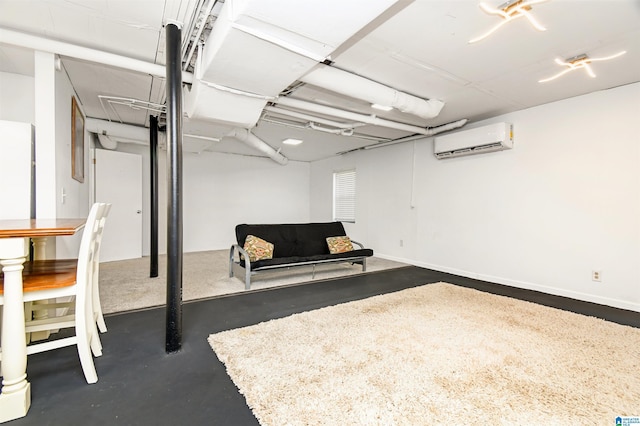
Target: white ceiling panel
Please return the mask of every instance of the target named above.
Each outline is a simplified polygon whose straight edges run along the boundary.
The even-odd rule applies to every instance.
[[[134,1],[112,0],[68,1],[54,0],[3,0],[1,5],[0,26],[26,32],[97,49],[145,60],[154,60],[157,46],[164,5],[164,0],[138,0]]]
[[[369,3],[364,0],[351,1],[347,6],[342,0],[308,0],[307,7],[301,8],[296,0],[259,1],[255,0],[225,0],[214,8],[216,15],[224,7],[245,7],[245,2],[268,17],[269,26],[260,22],[259,16],[243,22],[249,32],[263,32],[278,27],[277,35],[287,31],[299,34],[289,40],[315,39],[309,34],[339,32],[334,19],[318,19],[318,10],[328,17],[340,13],[341,22],[352,20],[365,27],[335,49],[330,65],[411,95],[442,100],[446,104],[438,116],[429,120],[395,110],[386,112],[373,109],[369,102],[296,81],[278,81],[291,86],[272,101],[278,106],[278,100],[287,96],[338,109],[422,127],[433,127],[463,119],[473,121],[562,99],[640,81],[640,2],[631,0],[551,0],[533,5],[530,11],[548,30],[537,32],[522,18],[506,24],[487,39],[469,45],[468,40],[485,32],[500,20],[480,10],[477,0],[401,0],[367,24],[379,11],[367,17],[362,12]],[[183,37],[183,46],[196,36],[196,30],[205,23],[200,39],[205,46],[218,17],[204,17],[195,6],[208,6],[205,0],[0,0],[0,27],[139,59],[152,63],[164,64],[164,23],[168,18],[185,23]],[[63,64],[88,116],[93,118],[119,120],[139,126],[148,124],[149,110],[118,106],[116,117],[105,113],[98,96],[103,95],[136,99],[141,102],[164,103],[166,87],[162,78],[63,57]],[[372,125],[356,127],[354,133],[375,136],[377,140],[338,135],[309,129],[314,122],[311,118],[296,118],[266,111],[252,132],[292,160],[310,161],[381,142],[411,136],[413,132]],[[225,46],[225,62],[244,65],[234,74],[233,86],[250,86],[270,76],[261,65],[251,60],[252,56],[265,58],[264,51],[236,49],[232,44]],[[592,67],[597,77],[592,79],[582,70],[571,72],[554,81],[542,84],[537,81],[561,71],[554,58],[564,59],[584,53],[594,58],[613,54],[626,49],[626,54],[608,62],[592,62]],[[33,74],[33,51],[5,43],[0,37],[0,71],[28,75]],[[265,156],[237,140],[225,137],[219,142],[185,136],[185,150],[191,152],[214,151]],[[185,118],[183,128],[185,135],[221,138],[233,128],[209,119],[202,121]],[[343,124],[354,120],[305,112],[317,121],[325,119]],[[284,67],[291,67],[286,54],[266,55]],[[281,141],[289,137],[303,139],[304,143],[298,147],[282,146]],[[485,0],[490,6],[498,7],[502,0]],[[218,63],[213,67],[223,73],[226,64]]]

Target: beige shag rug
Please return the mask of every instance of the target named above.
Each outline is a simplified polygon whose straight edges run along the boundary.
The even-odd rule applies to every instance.
[[[443,283],[436,283],[299,314],[209,336],[209,342],[261,425],[418,425],[453,424],[496,425],[615,425],[615,416],[640,416],[640,329],[634,328],[539,305]]]

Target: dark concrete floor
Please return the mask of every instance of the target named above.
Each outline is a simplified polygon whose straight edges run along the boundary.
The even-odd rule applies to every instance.
[[[101,335],[104,355],[94,360],[100,381],[93,385],[86,385],[74,347],[30,356],[28,362],[28,375],[32,388],[32,405],[27,417],[7,423],[14,425],[257,425],[257,421],[208,344],[208,334],[287,316],[296,313],[434,282],[444,281],[606,319],[640,328],[640,313],[618,309],[470,279],[416,267],[405,267],[344,278],[185,303],[183,307],[183,342],[181,351],[171,354],[165,353],[165,309],[159,308],[107,316],[108,333]]]

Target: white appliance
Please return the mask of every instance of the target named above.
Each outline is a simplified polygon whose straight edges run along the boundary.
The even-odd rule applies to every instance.
[[[511,149],[513,148],[513,125],[508,123],[503,122],[494,124],[435,137],[434,140],[434,154],[438,159],[442,159]]]
[[[0,120],[0,193],[3,197],[0,201],[0,219],[27,219],[35,217],[35,146],[34,141],[35,129],[32,124],[26,123]]]

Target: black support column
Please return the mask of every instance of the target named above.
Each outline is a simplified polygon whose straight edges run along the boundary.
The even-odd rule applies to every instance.
[[[150,203],[150,278],[158,277],[158,163],[157,154],[158,132],[158,119],[154,116],[150,116]]]
[[[183,228],[182,205],[182,86],[181,55],[181,28],[170,22],[166,27],[166,53],[167,151],[168,200],[167,223],[167,295],[166,318],[166,352],[176,352],[181,349],[182,333],[182,283],[183,261]]]

